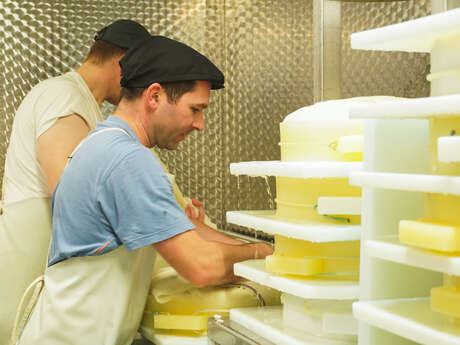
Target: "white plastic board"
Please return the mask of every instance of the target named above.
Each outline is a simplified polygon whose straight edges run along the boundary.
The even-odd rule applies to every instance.
[[[460,8],[424,17],[406,22],[387,26],[379,28],[351,34],[351,46],[353,49],[374,50],[417,52],[430,52],[434,42],[441,37],[460,34]]]
[[[357,197],[319,197],[317,201],[318,201],[318,206],[317,210],[319,214],[326,215],[361,215],[361,198]]]
[[[303,298],[314,299],[336,299],[341,300],[358,299],[359,295],[359,283],[355,281],[312,280],[289,278],[273,274],[265,270],[265,260],[248,260],[250,261],[241,262],[234,265],[234,271],[235,275],[242,277],[268,287]]]
[[[236,323],[270,341],[278,345],[355,345],[357,342],[323,338],[317,337],[283,325],[282,310],[282,306],[272,306],[261,308],[256,307],[252,308],[239,308],[230,310],[230,321]]]
[[[438,137],[438,159],[439,161],[448,163],[453,162],[460,162],[460,136],[451,136],[447,137]]]
[[[330,242],[343,241],[360,240],[361,225],[338,225],[334,224],[328,225],[323,223],[305,222],[286,222],[278,220],[275,216],[275,211],[269,210],[263,210],[261,211],[230,211],[226,213],[227,222],[237,225],[247,227],[265,232],[271,234],[275,234],[293,238],[315,242]]]
[[[321,161],[306,162],[306,161],[297,162],[291,161],[253,161],[251,162],[230,163],[230,174],[235,175],[264,176],[279,176],[299,178],[337,178],[341,177],[344,178],[348,177],[351,171],[355,171],[362,170],[362,162],[343,162]]]
[[[443,118],[460,116],[460,95],[445,95],[447,96],[427,97],[423,98],[407,99],[375,103],[358,103],[351,106],[349,112],[350,118],[359,119],[426,119],[432,117],[439,117]]]
[[[359,302],[353,304],[353,313],[358,320],[372,325],[424,345],[456,345],[460,344],[460,327],[454,325],[450,323],[445,315],[431,311],[429,302],[429,298],[412,298],[410,299],[402,299]]]
[[[407,191],[450,194],[453,195],[460,195],[460,177],[456,177],[440,175],[416,174],[388,173],[374,172],[356,172],[351,174],[349,180],[350,184],[363,187],[369,187],[387,189]]]
[[[208,345],[208,339],[206,335],[196,337],[190,336],[180,336],[164,334],[159,334],[155,332],[149,328],[145,327],[141,327],[141,333],[143,337],[152,342],[156,345]]]
[[[377,258],[399,263],[454,275],[460,276],[460,256],[451,256],[438,253],[413,247],[400,243],[397,237],[394,237],[383,240],[366,240],[364,245],[367,255]]]

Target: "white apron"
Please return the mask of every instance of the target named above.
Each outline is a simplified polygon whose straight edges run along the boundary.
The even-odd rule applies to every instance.
[[[31,282],[44,273],[51,235],[51,210],[49,198],[34,198],[9,204],[3,208],[3,213],[0,217],[0,322],[0,344],[4,345],[9,343],[17,308],[24,292]]]
[[[32,295],[29,302],[27,293],[16,318],[16,327],[12,337],[12,344],[29,345],[77,345],[130,345],[135,336],[141,320],[148,294],[156,252],[152,245],[130,252],[122,246],[104,255],[70,258],[47,268],[43,277],[43,288],[39,280],[36,289],[32,286],[30,292],[41,292],[35,305],[36,296]],[[109,128],[93,133],[92,136],[110,130],[119,130],[129,134],[120,128]]]
[[[74,257],[56,264],[47,269],[44,276],[44,286],[33,311],[19,340],[19,345],[71,345],[75,344],[84,345],[92,344],[96,345],[131,345],[141,321],[149,289],[155,256],[155,251],[152,245],[130,252],[122,246],[111,252],[100,256]]]

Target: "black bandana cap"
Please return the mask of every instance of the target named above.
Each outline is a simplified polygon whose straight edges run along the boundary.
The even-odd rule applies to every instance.
[[[119,62],[121,67],[122,75],[121,86],[128,88],[146,88],[154,83],[187,81],[196,80],[203,80],[211,82],[211,89],[220,89],[224,87],[224,75],[209,59],[192,48],[182,43],[163,36],[151,36],[149,39],[129,50]]]
[[[145,27],[138,23],[132,20],[122,19],[116,21],[100,30],[93,39],[96,41],[101,40],[107,42],[124,49],[129,49],[143,41],[147,40],[151,36]]]

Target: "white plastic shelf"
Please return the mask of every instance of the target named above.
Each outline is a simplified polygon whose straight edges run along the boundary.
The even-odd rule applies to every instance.
[[[236,323],[275,344],[284,345],[356,345],[355,341],[332,339],[323,338],[314,336],[289,327],[285,327],[283,323],[282,310],[282,306],[272,306],[268,307],[239,308],[230,310],[230,319],[232,323]]]
[[[438,159],[439,161],[448,163],[453,162],[460,162],[460,136],[452,136],[448,137],[438,137]]]
[[[329,225],[324,223],[314,222],[295,222],[281,221],[274,216],[276,211],[270,210],[263,210],[261,211],[230,211],[226,213],[227,222],[233,224],[259,230],[271,234],[275,234],[302,240],[314,242],[328,242],[360,240],[361,225],[337,225],[333,224]]]
[[[412,52],[430,52],[434,42],[439,38],[454,35],[460,35],[460,8],[401,23],[356,33],[351,35],[351,45],[352,49]]]
[[[384,300],[368,302],[361,301],[353,304],[353,314],[359,320],[419,343],[425,345],[456,345],[460,344],[460,327],[450,323],[445,315],[431,311],[429,298],[414,298],[412,299],[404,299]]]
[[[206,335],[200,336],[179,336],[175,335],[163,334],[155,332],[149,328],[145,327],[141,327],[141,333],[143,337],[152,342],[156,345],[208,345],[208,338]]]
[[[448,95],[446,96],[428,97],[422,98],[397,100],[377,103],[362,103],[352,105],[349,110],[350,118],[357,119],[426,119],[432,117],[446,118],[451,117],[460,117],[460,95]]]
[[[364,246],[366,253],[372,257],[378,258],[390,261],[449,274],[460,276],[460,256],[451,256],[431,251],[421,249],[413,247],[400,243],[397,237],[383,240],[366,240]]]
[[[357,173],[352,173],[349,179],[350,184],[363,187],[369,187],[396,190],[432,193],[439,193],[455,195],[460,195],[460,177],[456,177],[440,175],[410,174],[396,173],[366,172],[355,172]]]
[[[347,300],[359,298],[359,283],[356,281],[317,280],[308,280],[284,277],[273,274],[265,270],[265,260],[248,260],[250,261],[241,262],[234,265],[234,271],[235,275],[242,277],[268,287],[303,298],[310,299],[332,299]]]
[[[299,178],[345,178],[349,176],[350,172],[362,170],[362,162],[343,162],[321,161],[306,162],[306,161],[254,161],[250,162],[230,163],[230,174],[235,175],[262,176],[279,176]]]

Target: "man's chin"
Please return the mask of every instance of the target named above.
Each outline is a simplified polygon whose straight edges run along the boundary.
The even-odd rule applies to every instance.
[[[116,106],[120,103],[121,99],[121,95],[119,95],[118,98],[113,98],[113,97],[106,100],[109,104]]]
[[[169,150],[176,150],[178,147],[180,143],[181,142],[175,142],[177,143],[169,144],[165,147],[165,148]]]

